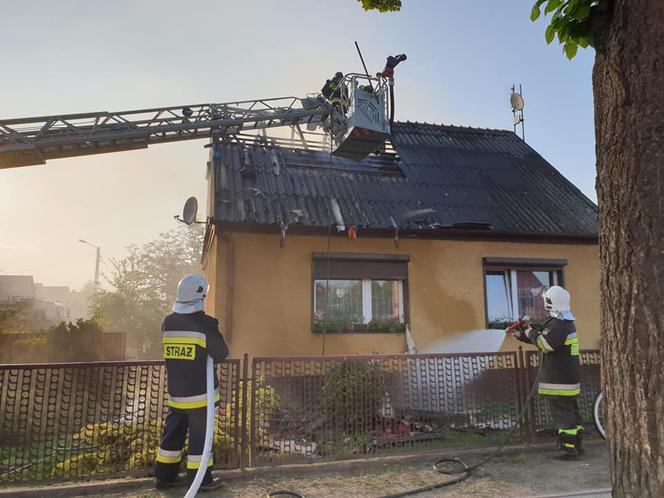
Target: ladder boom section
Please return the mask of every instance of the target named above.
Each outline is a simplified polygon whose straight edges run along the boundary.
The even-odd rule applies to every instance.
[[[145,148],[153,144],[232,135],[245,131],[306,124],[318,124],[329,109],[325,101],[317,99],[301,99],[294,96],[269,99],[252,100],[213,104],[203,104],[111,112],[100,112],[58,115],[0,120],[0,169],[40,164],[53,159]]]

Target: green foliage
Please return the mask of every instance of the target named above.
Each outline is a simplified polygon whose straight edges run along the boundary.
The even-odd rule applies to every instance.
[[[593,11],[600,3],[608,0],[537,0],[532,8],[530,19],[535,22],[540,16],[543,8],[545,15],[552,14],[550,22],[545,33],[545,40],[549,45],[557,35],[559,43],[563,46],[563,50],[570,61],[576,54],[579,47],[586,48],[595,44],[589,21]]]
[[[12,320],[17,314],[17,310],[13,308],[8,308],[4,309],[0,309],[0,332],[3,332],[5,327],[10,324]]]
[[[359,0],[361,3],[364,10],[376,10],[380,12],[395,12],[401,10],[401,0]]]
[[[100,292],[93,300],[93,315],[107,330],[125,332],[130,340],[135,340],[143,347],[145,352],[154,355],[160,354],[161,335],[160,331],[161,323],[165,315],[169,313],[176,296],[178,282],[185,274],[200,273],[200,257],[202,253],[204,230],[201,225],[192,225],[160,234],[158,238],[140,246],[129,246],[127,257],[112,261],[113,273],[111,280],[114,290]]]
[[[405,332],[406,324],[397,319],[391,320],[373,320],[367,324],[367,332],[379,332],[398,333]]]
[[[346,435],[372,431],[386,392],[387,375],[382,369],[380,363],[373,362],[349,360],[331,363],[324,373],[320,404],[320,411],[327,419],[326,426],[335,428],[334,433],[327,436],[326,440],[334,440],[343,439]]]
[[[348,454],[366,453],[367,449],[372,446],[374,438],[373,432],[360,432],[350,434],[339,439],[327,439],[320,442],[317,447],[317,453],[322,456],[333,455],[339,457]]]
[[[163,427],[163,422],[151,424],[146,427],[138,427],[137,424],[107,422],[96,424],[90,424],[82,428],[73,438],[72,448],[82,449],[80,453],[55,464],[52,472],[53,476],[64,476],[82,474],[109,473],[132,470],[153,464],[155,449],[158,447]]]
[[[594,45],[594,38],[590,27],[589,20],[593,11],[599,4],[610,0],[537,0],[532,8],[530,17],[533,22],[541,16],[543,8],[545,15],[552,14],[550,23],[546,30],[545,35],[546,42],[550,44],[557,34],[559,42],[563,45],[563,51],[570,60],[576,55],[579,47],[584,48]],[[388,12],[399,11],[401,7],[401,0],[359,0],[365,10],[376,10],[380,12]]]
[[[47,347],[47,337],[44,335],[36,336],[31,334],[29,337],[17,339],[13,344],[14,347],[24,349],[41,349]]]
[[[136,423],[123,423],[109,422],[94,424],[88,424],[72,437],[71,449],[81,449],[80,453],[64,460],[55,463],[51,472],[54,477],[64,477],[74,475],[123,472],[139,470],[153,466],[157,449],[160,443],[164,425],[163,421],[140,426]],[[221,418],[217,415],[216,420],[217,426],[214,438],[214,444],[215,452],[235,448],[235,441],[232,436],[220,429]],[[189,445],[185,442],[184,453],[186,454]]]
[[[66,362],[85,361],[93,361],[103,359],[101,329],[98,323],[93,319],[86,320],[80,319],[75,322],[63,322],[56,326],[50,328],[47,334],[47,347],[51,361],[62,361]]]
[[[489,322],[487,325],[488,329],[497,330],[505,330],[514,323],[514,319],[504,318],[500,318]]]
[[[258,382],[258,386],[266,386],[264,387],[257,387],[254,393],[255,398],[256,422],[257,439],[264,440],[267,436],[267,429],[276,421],[281,418],[282,403],[277,393],[274,388],[264,383],[264,379],[262,377]],[[233,414],[236,404],[238,405],[238,413],[240,417],[242,416],[244,399],[241,395],[243,382],[247,384],[247,393],[252,393],[252,380],[240,380],[240,390],[233,393],[232,401],[226,405],[225,409],[226,415],[226,420],[233,420]],[[252,405],[250,401],[246,407],[247,420],[251,420],[252,416]]]
[[[0,303],[0,333],[7,333],[11,334],[20,333],[27,333],[32,332],[34,328],[30,322],[30,316],[32,312],[32,302],[17,302],[15,303]]]
[[[332,333],[353,332],[354,322],[350,320],[336,319],[320,319],[314,316],[313,323],[313,333]]]
[[[365,332],[382,333],[404,333],[407,325],[399,320],[373,320],[366,324],[360,322],[347,319],[320,319],[314,315],[313,320],[313,333],[361,333]]]

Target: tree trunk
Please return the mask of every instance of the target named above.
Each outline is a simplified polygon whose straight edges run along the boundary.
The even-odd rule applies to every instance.
[[[607,11],[593,19],[597,53],[593,74],[595,116],[601,271],[601,310],[603,386],[608,402],[608,437],[610,444],[610,465],[615,497],[664,498],[664,0],[602,0]]]

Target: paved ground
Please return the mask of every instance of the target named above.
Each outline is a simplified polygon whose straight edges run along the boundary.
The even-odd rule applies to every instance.
[[[431,470],[431,463],[442,455],[440,451],[434,451],[355,460],[342,462],[249,469],[243,472],[233,471],[220,474],[227,482],[225,490],[201,495],[213,498],[226,498],[237,497],[264,498],[268,490],[281,489],[299,490],[306,498],[375,498],[409,489],[427,486],[447,478]],[[555,453],[552,445],[529,448],[509,448],[504,455],[481,467],[467,481],[448,487],[416,495],[416,498],[448,497],[511,498],[569,496],[584,498],[609,498],[609,481],[606,449],[603,442],[589,443],[587,455],[575,462],[560,462],[551,458]],[[123,498],[181,498],[186,490],[182,488],[166,492],[155,492],[152,479],[125,478],[118,480],[66,483],[44,487],[21,486],[0,488],[0,498],[41,498],[45,496],[52,498],[102,497]],[[470,466],[482,458],[482,450],[475,449],[469,453],[456,451],[445,456],[460,455]],[[588,493],[602,488],[605,492]]]
[[[593,498],[611,498],[611,492],[610,488],[604,488],[600,489],[580,492],[567,493],[559,494],[542,495],[538,497],[525,497],[528,498]]]
[[[607,455],[602,443],[592,445],[585,456],[576,462],[562,462],[550,459],[555,452],[551,449],[538,449],[507,454],[482,467],[468,480],[450,487],[415,495],[419,498],[445,497],[450,498],[466,497],[493,498],[548,496],[609,487]],[[429,462],[424,461],[401,463],[397,460],[386,462],[358,463],[339,469],[331,470],[314,466],[285,474],[276,470],[248,477],[233,478],[229,481],[225,490],[203,495],[212,498],[248,497],[253,498],[263,498],[268,490],[281,489],[296,489],[307,498],[369,498],[427,485],[444,480],[445,476],[432,472]],[[85,496],[123,498],[179,498],[184,495],[184,490],[157,492],[147,487],[141,490],[128,492],[104,492]],[[581,498],[609,498],[608,492],[591,494],[577,495]],[[72,492],[64,495],[71,498],[83,495]],[[476,456],[465,459],[472,464]]]

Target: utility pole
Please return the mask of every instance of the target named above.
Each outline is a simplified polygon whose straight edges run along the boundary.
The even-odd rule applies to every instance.
[[[93,293],[95,296],[98,294],[100,287],[100,268],[101,250],[100,246],[98,246],[87,241],[79,238],[79,242],[89,245],[96,248],[95,270],[94,274],[93,289]]]

